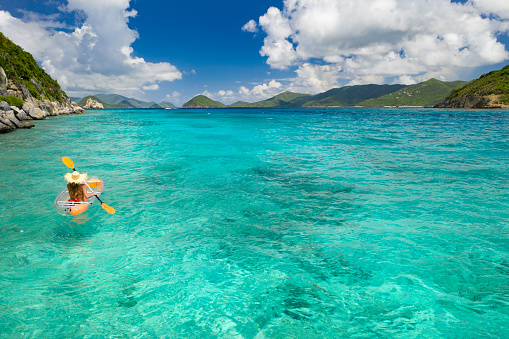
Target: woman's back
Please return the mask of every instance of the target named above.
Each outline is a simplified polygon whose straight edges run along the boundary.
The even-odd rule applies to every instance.
[[[68,183],[67,186],[69,193],[70,198],[74,200],[78,199],[81,201],[85,200],[84,199],[82,184],[74,183]]]

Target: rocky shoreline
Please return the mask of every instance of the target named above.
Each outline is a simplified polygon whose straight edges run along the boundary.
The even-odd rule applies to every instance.
[[[66,114],[81,114],[85,110],[79,106],[64,95],[62,101],[41,100],[34,98],[23,84],[17,85],[11,80],[7,78],[5,71],[0,66],[0,96],[7,97],[15,97],[24,101],[22,107],[13,106],[5,101],[0,101],[0,133],[8,132],[20,128],[31,128],[35,126],[29,120],[40,120],[44,119],[48,116],[56,116]],[[31,79],[31,83],[35,86],[40,95],[43,96],[43,91],[35,79]]]
[[[499,95],[480,96],[474,95],[467,96],[460,96],[452,98],[448,98],[432,107],[437,108],[447,108],[470,109],[502,109],[509,108],[509,105],[502,100]]]

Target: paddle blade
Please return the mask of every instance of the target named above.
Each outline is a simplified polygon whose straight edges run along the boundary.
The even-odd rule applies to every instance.
[[[101,203],[102,206],[104,210],[105,210],[110,214],[115,214],[116,210],[115,212],[115,209],[103,203]]]
[[[64,164],[68,167],[72,169],[74,169],[74,164],[72,160],[68,157],[63,157],[62,160]]]
[[[100,181],[96,181],[93,179],[89,181],[87,181],[87,185],[91,188],[93,188],[101,186],[102,182]]]

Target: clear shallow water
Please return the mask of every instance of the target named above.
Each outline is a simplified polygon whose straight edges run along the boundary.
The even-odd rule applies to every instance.
[[[335,338],[347,337],[426,338],[506,338],[509,315],[509,111],[372,109],[232,110],[92,111],[80,116],[63,116],[36,122],[36,128],[0,134],[0,336],[5,337]],[[110,216],[96,204],[84,218],[74,219],[59,216],[51,202],[64,187],[62,155],[73,159],[77,169],[104,178],[106,186],[103,201],[118,211]]]

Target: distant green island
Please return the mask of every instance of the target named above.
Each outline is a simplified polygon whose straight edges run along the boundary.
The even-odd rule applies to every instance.
[[[335,88],[319,94],[314,95],[289,92],[284,92],[269,99],[252,103],[242,102],[236,102],[230,105],[226,105],[202,95],[195,96],[181,107],[186,108],[214,108],[237,107],[331,107],[358,106],[432,106],[441,102],[447,98],[454,90],[460,88],[467,83],[464,81],[459,81],[445,82],[435,79],[431,79],[414,85],[403,85],[399,84],[391,85],[377,85],[373,84],[367,85],[346,86],[339,88]]]
[[[433,78],[426,81],[411,85],[396,84],[390,85],[379,85],[373,84],[349,86],[331,89],[325,92],[314,95],[286,91],[268,99],[252,103],[240,101],[227,105],[209,98],[203,95],[198,95],[182,105],[182,108],[248,108],[321,107],[349,107],[353,106],[368,107],[426,107],[449,108],[509,108],[509,65],[498,71],[493,71],[483,75],[478,79],[469,82],[463,81],[441,81]],[[116,94],[97,94],[80,98],[72,98],[79,106],[87,108],[97,108],[86,106],[90,99],[106,108],[148,108],[153,109],[178,108],[171,103],[164,101],[160,103],[143,101]]]
[[[116,108],[144,108],[157,109],[174,108],[178,108],[173,104],[166,101],[159,103],[151,102],[147,102],[136,99],[126,97],[121,95],[115,94],[94,94],[96,95],[91,95],[81,98],[72,98],[80,107],[85,107],[87,103],[90,99],[100,104],[105,108],[115,109]]]

